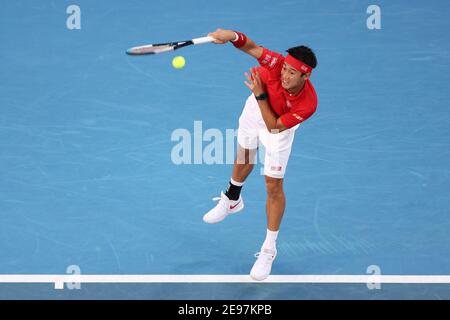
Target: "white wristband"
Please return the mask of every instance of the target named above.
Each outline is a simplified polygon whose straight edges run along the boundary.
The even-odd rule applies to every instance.
[[[235,32],[234,33],[235,35],[235,39],[233,40],[231,40],[231,42],[235,42],[239,39],[239,35]]]

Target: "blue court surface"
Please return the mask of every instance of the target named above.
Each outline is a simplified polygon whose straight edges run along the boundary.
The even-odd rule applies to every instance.
[[[450,20],[450,1],[303,1],[299,0],[217,1],[151,1],[23,0],[2,2],[0,16],[0,299],[450,299],[450,90]],[[243,73],[257,62],[229,45],[204,44],[154,56],[129,57],[124,51],[131,46],[201,37],[219,27],[243,31],[257,43],[279,52],[304,43],[315,50],[319,62],[311,78],[320,100],[316,114],[298,128],[285,178],[287,206],[278,241],[278,254],[267,282],[253,282],[248,275],[266,232],[265,183],[258,164],[244,186],[245,210],[216,225],[204,224],[201,216],[216,204],[211,200],[227,187],[232,168],[224,148],[236,143],[232,133],[249,92]],[[74,274],[97,276],[115,275],[114,281],[81,281],[80,289],[70,289],[66,280],[53,281],[51,276]],[[183,164],[174,161],[181,139],[176,134],[182,132],[190,137]],[[370,280],[345,281],[355,276],[369,277],[373,273],[395,277],[382,283]],[[369,29],[373,13],[367,9],[374,3],[380,10],[380,29]],[[177,71],[170,63],[177,54],[186,57],[186,67]],[[215,163],[208,162],[212,141],[208,131],[222,149],[215,149]],[[143,281],[119,282],[132,275],[142,275]],[[185,274],[187,280],[174,283],[162,276],[178,279]],[[301,281],[314,274],[318,281]],[[76,4],[80,15],[68,8]],[[213,276],[212,281],[195,281]],[[344,281],[329,280],[331,275]]]

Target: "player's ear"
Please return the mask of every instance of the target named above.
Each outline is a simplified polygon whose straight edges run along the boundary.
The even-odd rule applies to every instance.
[[[302,77],[305,81],[309,79],[311,74],[312,73],[305,73],[301,75],[303,76]]]

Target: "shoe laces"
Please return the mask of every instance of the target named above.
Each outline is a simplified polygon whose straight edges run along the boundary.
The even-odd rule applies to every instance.
[[[225,208],[227,209],[228,208],[228,204],[226,200],[225,200],[221,197],[215,197],[211,199],[214,201],[219,201],[219,204]]]
[[[232,203],[240,200],[241,199],[234,200],[230,200],[223,192],[221,196],[212,198],[213,201],[219,201],[219,203],[222,203],[226,208],[228,205],[228,203]],[[223,194],[223,198],[222,196]],[[222,200],[224,201],[221,201]]]
[[[263,249],[263,250],[254,254],[255,258],[257,258],[257,262],[258,261],[265,264],[270,264],[274,259],[276,255],[275,251],[270,250],[266,249]]]

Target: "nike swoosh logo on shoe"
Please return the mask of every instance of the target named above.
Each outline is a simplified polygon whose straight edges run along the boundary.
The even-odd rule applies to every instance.
[[[237,205],[238,206],[241,201],[238,202],[238,203],[233,206],[230,205],[230,210],[234,209]]]

